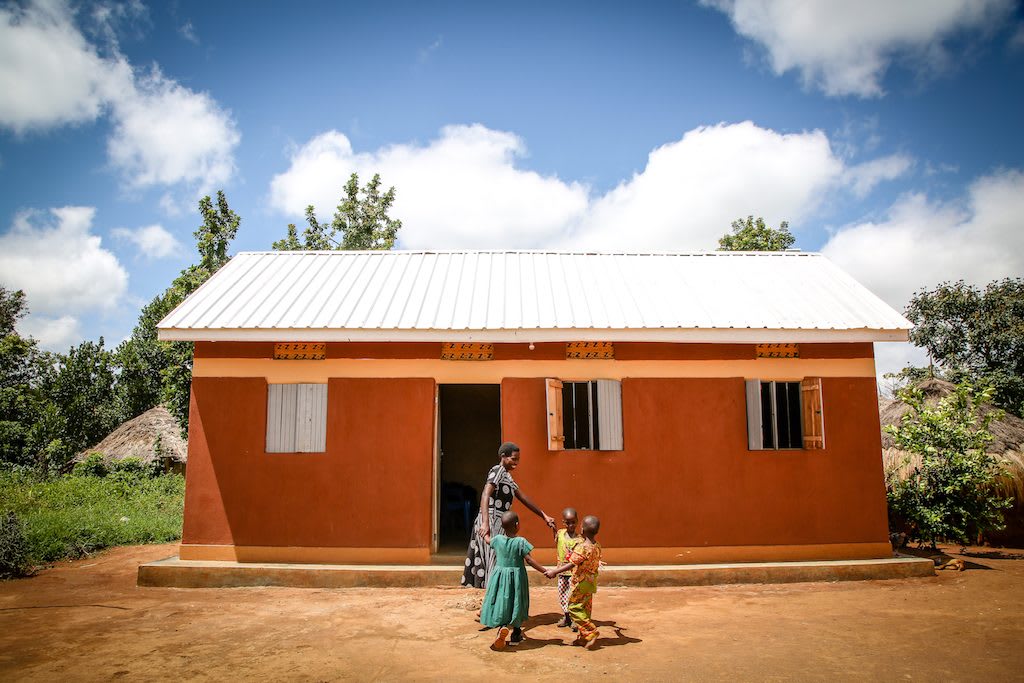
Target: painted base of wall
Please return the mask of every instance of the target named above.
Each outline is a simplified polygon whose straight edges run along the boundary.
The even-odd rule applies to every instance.
[[[607,547],[603,549],[603,558],[608,564],[633,565],[668,565],[761,562],[876,559],[893,557],[889,542],[878,543],[857,543],[798,545],[684,547],[651,547],[647,548]],[[180,560],[220,561],[262,563],[307,564],[427,565],[434,563],[428,548],[347,548],[246,546],[181,544]],[[556,560],[553,548],[537,548],[532,555],[540,562],[549,566]]]

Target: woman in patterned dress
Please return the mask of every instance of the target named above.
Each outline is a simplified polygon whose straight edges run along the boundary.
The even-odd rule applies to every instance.
[[[481,498],[480,513],[475,521],[465,563],[464,574],[461,581],[462,585],[485,589],[487,579],[496,562],[494,549],[484,542],[483,537],[484,524],[489,525],[491,537],[504,534],[501,522],[502,515],[511,508],[513,498],[517,498],[530,510],[542,518],[551,529],[555,530],[555,520],[546,514],[521,492],[511,473],[519,464],[520,448],[512,442],[504,442],[498,450],[500,461],[488,473]]]

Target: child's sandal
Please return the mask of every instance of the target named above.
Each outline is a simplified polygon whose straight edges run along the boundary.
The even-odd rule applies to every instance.
[[[498,629],[497,637],[491,646],[492,650],[500,651],[505,649],[506,645],[506,640],[509,636],[512,630],[507,626],[503,626]]]

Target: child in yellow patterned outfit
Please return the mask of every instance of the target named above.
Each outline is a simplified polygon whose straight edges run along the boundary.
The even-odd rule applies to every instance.
[[[572,570],[570,594],[568,601],[568,612],[579,631],[576,643],[583,643],[586,649],[595,649],[599,631],[591,619],[593,596],[597,589],[597,579],[601,558],[601,547],[595,540],[600,527],[600,520],[595,516],[586,516],[582,523],[583,540],[570,551],[567,562],[544,573],[550,579],[565,571]]]
[[[582,539],[577,534],[577,513],[574,508],[568,507],[562,513],[564,528],[558,530],[555,536],[557,557],[556,564],[563,565],[567,563],[569,553]],[[567,571],[557,575],[557,584],[560,606],[564,616],[562,621],[558,623],[558,627],[569,627],[572,623],[568,608],[568,601],[571,585],[571,576]],[[576,632],[576,626],[571,629]]]

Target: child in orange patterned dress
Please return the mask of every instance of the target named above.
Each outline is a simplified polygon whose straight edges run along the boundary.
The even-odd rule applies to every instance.
[[[578,636],[575,644],[583,643],[586,649],[594,649],[600,634],[592,619],[592,608],[593,596],[597,589],[597,580],[601,559],[601,547],[596,541],[596,536],[600,528],[600,520],[595,516],[588,516],[583,519],[582,526],[583,540],[570,551],[567,562],[544,573],[550,579],[565,571],[572,570],[568,603],[568,612],[578,630]]]

